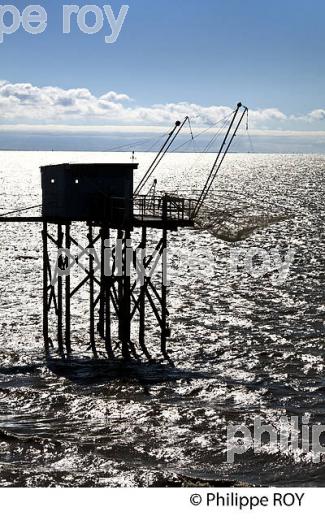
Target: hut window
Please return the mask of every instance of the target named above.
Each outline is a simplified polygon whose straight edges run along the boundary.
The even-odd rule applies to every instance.
[[[75,184],[79,184],[79,179],[75,179]]]
[[[55,183],[55,179],[53,177],[51,180],[51,184],[54,184]]]

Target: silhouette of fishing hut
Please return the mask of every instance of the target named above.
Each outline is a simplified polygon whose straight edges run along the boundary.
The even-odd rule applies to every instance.
[[[122,360],[141,359],[153,360],[146,338],[148,311],[154,318],[160,338],[160,349],[163,359],[171,363],[167,345],[171,334],[169,314],[167,304],[167,263],[168,233],[183,228],[193,228],[195,221],[237,132],[248,109],[239,103],[232,114],[221,146],[200,196],[195,199],[185,198],[166,193],[157,193],[155,180],[149,191],[144,192],[149,180],[188,120],[177,122],[137,187],[134,190],[134,172],[138,167],[137,163],[105,164],[61,164],[41,167],[42,195],[42,216],[36,217],[0,216],[0,222],[41,222],[43,226],[43,329],[44,345],[47,359],[73,360],[80,355],[80,339],[75,341],[74,316],[70,308],[81,290],[87,288],[87,314],[84,299],[82,321],[87,324],[88,336],[87,353],[94,359]],[[72,270],[77,267],[83,271],[83,279],[73,287]],[[77,248],[80,254],[75,255],[70,252],[72,247]],[[134,336],[133,325],[137,321],[137,337]],[[148,233],[152,236],[148,245]],[[82,239],[86,246],[80,247]],[[86,225],[86,232],[80,230]]]

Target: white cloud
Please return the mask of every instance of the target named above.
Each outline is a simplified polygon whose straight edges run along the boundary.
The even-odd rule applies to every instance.
[[[4,81],[0,81],[0,120],[10,122],[34,122],[53,123],[59,121],[93,123],[107,122],[111,123],[148,125],[171,124],[177,119],[181,119],[189,114],[195,126],[206,125],[213,125],[231,113],[233,109],[226,106],[202,106],[197,104],[185,102],[162,104],[157,104],[146,107],[137,106],[127,94],[110,91],[98,97],[85,88],[67,89],[52,86],[44,87],[38,87],[28,83],[18,83],[14,84]],[[285,115],[276,109],[266,109],[251,111],[251,121],[255,123],[285,119]]]
[[[191,118],[193,127],[204,127],[213,125],[233,112],[233,107],[222,106],[207,106],[186,102],[162,104],[156,104],[149,106],[138,106],[128,94],[109,91],[99,96],[94,95],[88,88],[65,89],[53,86],[38,87],[29,83],[12,83],[0,79],[0,122],[10,130],[12,125],[30,125],[46,127],[51,131],[55,128],[67,129],[71,124],[71,131],[77,133],[77,126],[90,130],[91,125],[108,129],[111,125],[116,125],[114,129],[126,127],[132,132],[136,127],[140,131],[156,128],[165,127],[169,128],[177,119],[182,119],[188,114]],[[325,109],[316,109],[308,114],[298,116],[285,114],[277,108],[262,108],[250,110],[250,127],[252,132],[264,132],[273,131],[282,132],[300,129],[292,126],[299,124],[299,121],[314,123],[325,120]]]
[[[293,121],[312,123],[314,123],[321,122],[325,120],[325,109],[320,108],[312,111],[306,114],[292,115],[290,116],[290,120]]]
[[[249,114],[250,118],[250,121],[255,125],[259,123],[263,123],[271,121],[285,121],[288,119],[287,115],[286,115],[278,109],[276,108],[267,108],[269,109],[250,110]]]
[[[100,100],[116,102],[131,101],[133,100],[127,95],[125,94],[120,94],[113,91],[110,91],[100,97]]]
[[[320,121],[325,120],[325,109],[318,109],[309,113],[309,119],[312,121]]]

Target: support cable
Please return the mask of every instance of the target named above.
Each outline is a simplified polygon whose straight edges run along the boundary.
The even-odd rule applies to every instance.
[[[4,217],[13,214],[25,211],[32,209],[38,208],[42,207],[42,204],[41,204],[33,206],[22,208],[14,210],[11,211],[0,215],[0,217]]]
[[[223,123],[222,128],[226,125],[228,120],[229,121],[231,116],[236,112],[234,110],[233,112],[229,114],[223,118],[212,125],[199,132],[199,133],[193,136],[194,141],[195,140],[199,137],[206,133],[213,128],[222,123]],[[187,144],[192,141],[192,137],[191,139],[189,139],[172,150],[171,149],[171,153],[173,153],[177,151]]]

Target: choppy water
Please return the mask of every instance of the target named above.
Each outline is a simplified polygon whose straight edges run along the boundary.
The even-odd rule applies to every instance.
[[[226,427],[233,423],[251,427],[256,415],[279,430],[281,416],[308,416],[311,425],[325,424],[324,333],[325,308],[324,287],[324,186],[325,156],[250,155],[229,156],[215,187],[216,191],[208,204],[215,209],[202,217],[201,227],[172,234],[171,247],[171,285],[169,298],[172,321],[172,356],[178,369],[197,371],[210,377],[177,380],[146,386],[136,381],[115,381],[82,385],[54,375],[44,365],[41,332],[42,270],[40,228],[38,224],[1,224],[0,409],[0,486],[123,486],[190,485],[202,480],[217,484],[280,485],[325,485],[325,463],[313,463],[313,453],[305,455],[301,449],[281,451],[265,446],[256,452],[249,451],[237,457],[234,464],[226,463]],[[114,154],[0,152],[0,214],[15,208],[40,204],[40,181],[38,167],[43,164],[74,161],[108,162],[122,157]],[[167,158],[158,175],[160,187],[191,194],[202,186],[212,156],[198,159],[193,155],[181,154]],[[294,260],[282,272],[271,262],[272,271],[261,276],[247,272],[243,263],[235,270],[230,261],[241,247],[241,258],[250,253],[252,247],[279,253],[282,259],[290,252]],[[214,261],[209,273],[199,264],[194,267],[177,261],[181,252]],[[140,176],[151,156],[140,153]],[[81,327],[79,334],[81,341],[84,333]]]

